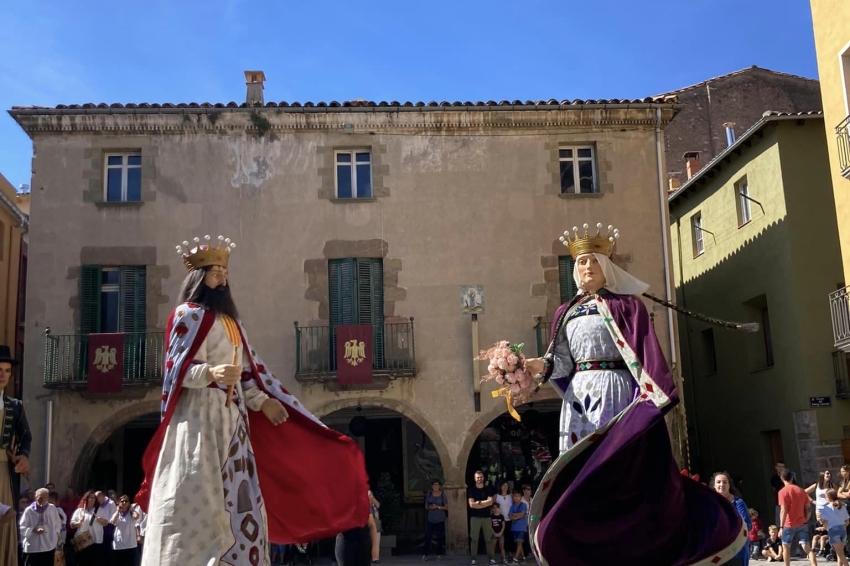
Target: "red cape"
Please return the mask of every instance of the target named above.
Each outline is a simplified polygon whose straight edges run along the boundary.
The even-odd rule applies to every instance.
[[[242,330],[244,349],[252,367],[252,375],[242,378],[253,379],[264,392],[284,403],[290,416],[286,422],[276,427],[261,413],[248,410],[250,435],[268,520],[268,541],[280,544],[305,543],[332,536],[367,523],[370,510],[367,494],[369,487],[362,450],[351,439],[317,422],[265,368],[248,343]],[[215,321],[215,314],[206,310],[194,324],[191,317],[184,317],[188,324],[197,327],[197,333],[179,368],[174,368],[175,361],[182,356],[169,347],[172,340],[194,330],[182,322],[175,327],[175,313],[180,307],[201,312],[199,305],[185,304],[171,312],[166,329],[166,372],[163,388],[164,416],[142,459],[145,478],[135,500],[146,513],[151,497],[150,491],[164,438],[182,390],[182,381],[194,357]]]

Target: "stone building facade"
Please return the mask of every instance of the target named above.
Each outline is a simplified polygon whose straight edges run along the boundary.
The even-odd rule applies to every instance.
[[[253,345],[271,368],[314,414],[344,429],[351,415],[399,414],[422,431],[436,454],[450,498],[449,538],[453,552],[465,553],[467,466],[480,433],[505,413],[504,400],[491,398],[472,360],[473,322],[461,312],[461,285],[483,286],[486,310],[477,319],[477,338],[482,348],[502,338],[534,345],[538,319],[548,320],[562,299],[558,267],[567,252],[557,239],[568,226],[600,222],[617,226],[622,235],[616,260],[662,296],[671,288],[662,130],[679,110],[673,98],[630,101],[543,102],[278,104],[94,105],[12,109],[11,114],[34,141],[33,186],[43,187],[32,198],[26,356],[27,409],[36,440],[32,458],[32,482],[88,484],[103,443],[128,424],[157,415],[160,397],[158,359],[161,334],[185,273],[174,247],[195,236],[224,234],[238,243],[229,269],[233,292]],[[322,333],[341,322],[339,287],[348,265],[371,283],[368,307],[355,316],[374,325],[384,349],[370,385],[340,386]],[[119,307],[118,331],[145,335],[122,392],[104,396],[87,395],[76,352],[87,334],[111,325],[109,298],[91,299],[91,284],[106,293],[110,285],[136,310]],[[676,336],[672,317],[659,308],[654,326],[678,377]],[[688,459],[682,410],[671,419],[671,435],[682,462]],[[560,409],[548,387],[535,404]],[[123,439],[124,462],[144,448]],[[133,486],[125,469],[124,491]]]

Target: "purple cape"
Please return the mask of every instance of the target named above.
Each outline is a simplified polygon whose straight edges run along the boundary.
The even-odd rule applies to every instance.
[[[665,360],[644,304],[638,297],[604,292],[600,296],[610,312],[615,325],[650,379],[648,386],[641,384],[633,404],[610,427],[591,437],[591,441],[576,451],[577,445],[560,455],[545,479],[538,494],[543,504],[532,505],[531,521],[537,523],[535,535],[537,550],[548,565],[590,566],[622,563],[659,566],[680,566],[700,564],[721,564],[732,558],[747,540],[741,519],[731,504],[713,490],[680,474],[674,459],[664,415],[679,402],[672,375]],[[559,308],[555,315],[551,337],[557,339],[558,322],[577,298]],[[554,376],[553,385],[563,394],[572,376]],[[657,388],[663,392],[661,405],[650,393]]]

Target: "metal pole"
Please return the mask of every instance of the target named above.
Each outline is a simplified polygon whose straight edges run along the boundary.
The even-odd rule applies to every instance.
[[[475,359],[478,357],[480,351],[479,347],[478,324],[478,314],[472,314],[471,332],[472,342],[472,360],[474,403],[476,412],[481,412],[480,391],[480,382],[479,361]]]
[[[46,410],[45,444],[45,461],[44,484],[52,481],[50,476],[51,468],[52,436],[53,406],[53,400],[48,400]]]

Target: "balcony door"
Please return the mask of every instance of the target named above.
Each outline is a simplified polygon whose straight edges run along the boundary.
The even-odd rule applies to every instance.
[[[346,325],[371,324],[373,329],[373,352],[375,369],[383,369],[385,364],[384,353],[383,270],[382,259],[362,258],[331,259],[329,263],[329,283],[330,353],[330,367],[335,370],[336,366],[335,327]]]
[[[146,266],[120,266],[110,267],[94,265],[86,265],[82,267],[81,288],[81,312],[80,341],[81,353],[80,358],[83,363],[81,375],[85,372],[88,347],[88,335],[95,333],[125,333],[124,358],[124,380],[144,379],[146,330]]]

